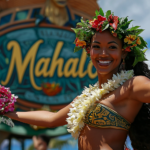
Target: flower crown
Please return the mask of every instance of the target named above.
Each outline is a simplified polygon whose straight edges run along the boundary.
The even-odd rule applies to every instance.
[[[93,20],[88,20],[84,21],[82,17],[81,20],[81,22],[77,23],[77,24],[76,28],[73,28],[73,29],[76,34],[75,45],[76,45],[74,51],[76,52],[82,49],[86,50],[88,56],[90,56],[90,51],[91,37],[97,32],[102,32],[107,29],[109,29],[111,34],[115,37],[117,37],[124,40],[123,49],[121,50],[129,52],[127,56],[127,57],[134,56],[135,56],[135,59],[133,65],[134,66],[139,62],[141,62],[147,60],[145,57],[145,53],[147,49],[145,49],[144,51],[145,46],[147,48],[147,43],[139,34],[144,31],[143,29],[139,29],[140,26],[136,26],[129,28],[130,23],[134,20],[132,20],[128,21],[128,17],[122,18],[117,17],[119,16],[114,16],[114,13],[111,13],[111,10],[109,10],[104,14],[103,10],[100,7],[100,11],[96,10],[96,15]]]

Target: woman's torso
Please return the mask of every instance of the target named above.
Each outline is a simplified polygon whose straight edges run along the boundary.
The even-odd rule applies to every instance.
[[[124,145],[127,135],[128,131],[123,130],[119,129],[109,128],[97,128],[90,126],[87,123],[84,128],[82,130],[80,134],[78,142],[79,148],[79,150],[122,150],[124,149]],[[114,91],[103,97],[99,102],[100,103],[114,110],[124,118],[130,122],[131,123],[133,122],[142,105],[142,103],[137,101],[133,99],[131,99],[132,85],[132,80],[128,80],[125,84]]]

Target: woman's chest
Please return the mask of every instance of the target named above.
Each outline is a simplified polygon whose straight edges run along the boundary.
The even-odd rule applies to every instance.
[[[123,88],[120,88],[116,89],[116,90],[105,95],[97,102],[95,103],[100,103],[114,110],[119,113],[120,111],[121,110],[126,109],[127,106],[129,101],[130,101],[130,98],[128,90],[126,88],[126,91],[123,90]]]
[[[129,118],[129,122],[133,120],[131,118],[130,120],[129,114],[132,114],[133,108],[134,103],[135,105],[135,101],[131,99],[130,100],[130,95],[129,88],[125,88],[122,86],[114,91],[109,93],[108,94],[103,96],[99,101],[95,103],[92,109],[93,109],[93,113],[96,117],[100,118],[102,116],[107,116],[108,119],[108,116],[113,116],[113,117],[117,114],[124,118],[128,120]],[[103,106],[103,107],[100,105],[98,104],[102,104]],[[106,119],[106,117],[103,118]],[[132,105],[132,110],[131,108]],[[105,106],[107,107],[104,107]]]

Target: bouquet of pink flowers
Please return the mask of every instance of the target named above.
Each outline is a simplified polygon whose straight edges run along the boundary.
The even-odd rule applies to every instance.
[[[14,124],[11,119],[6,117],[6,116],[3,115],[8,112],[13,112],[14,110],[14,104],[16,101],[17,98],[19,98],[10,92],[12,91],[8,90],[10,89],[0,85],[0,123],[2,122],[12,127],[14,126]]]

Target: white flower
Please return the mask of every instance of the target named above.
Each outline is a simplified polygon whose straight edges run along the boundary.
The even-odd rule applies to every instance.
[[[75,132],[77,133],[72,133],[72,135],[76,140],[78,138],[79,134],[79,132]]]
[[[76,107],[72,108],[70,108],[70,112],[72,113],[76,113],[77,111]]]
[[[78,131],[79,131],[79,125],[77,125],[73,127],[73,131],[74,133]]]
[[[79,123],[79,127],[80,129],[84,127],[84,122],[81,120]]]

